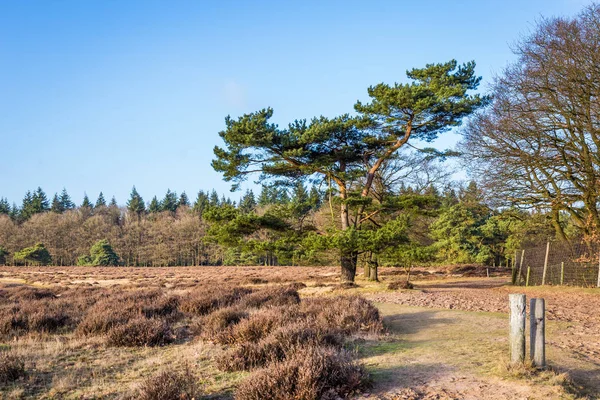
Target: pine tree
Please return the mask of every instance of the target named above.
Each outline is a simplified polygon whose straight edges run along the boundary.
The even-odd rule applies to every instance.
[[[216,191],[216,190],[213,189],[210,195],[209,201],[209,205],[212,207],[215,207],[220,205],[220,203],[218,195]]]
[[[247,214],[253,212],[257,204],[255,198],[254,194],[252,190],[247,190],[244,196],[240,199],[240,203],[239,208],[241,212]]]
[[[11,211],[11,208],[9,203],[7,199],[5,198],[0,198],[0,214],[4,214],[9,215]]]
[[[145,211],[145,205],[143,199],[134,186],[133,185],[132,191],[130,195],[130,198],[127,203],[127,209],[129,213],[137,215],[139,218]]]
[[[89,199],[89,198],[85,192],[84,191],[84,196],[83,201],[81,205],[81,208],[89,209],[89,210],[93,209],[93,207]]]
[[[272,203],[271,201],[270,192],[269,188],[265,185],[262,185],[261,191],[259,195],[258,201],[258,205],[263,207]]]
[[[302,181],[298,181],[294,187],[292,201],[295,203],[299,204],[303,203],[307,203],[309,199],[309,196],[307,191]]]
[[[13,221],[19,220],[18,219],[20,215],[20,211],[16,203],[13,203],[11,209],[9,216]]]
[[[52,201],[50,211],[56,213],[60,214],[61,213],[64,211],[62,207],[62,205],[57,194],[55,192],[55,194]]]
[[[314,186],[312,186],[310,191],[309,198],[309,202],[311,206],[312,209],[315,210],[319,209],[322,203],[322,196],[318,189]]]
[[[95,208],[105,207],[106,206],[106,202],[104,196],[102,192],[100,192],[96,202],[95,204]]]
[[[27,220],[28,219],[35,213],[33,203],[33,197],[30,191],[27,191],[24,198],[23,199],[21,208],[19,213],[19,217],[23,220]]]
[[[176,192],[171,192],[169,188],[163,200],[161,202],[161,210],[164,211],[176,212],[178,205],[177,195]]]
[[[154,196],[148,206],[148,212],[153,214],[161,211],[161,207],[159,202],[156,196]]]
[[[183,206],[186,207],[190,207],[190,203],[189,199],[187,195],[184,190],[180,196],[178,205],[179,207]]]
[[[208,208],[209,204],[209,199],[207,194],[205,194],[202,190],[200,191],[199,191],[195,202],[192,209],[195,213],[201,214]]]
[[[63,212],[75,208],[75,206],[66,190],[66,188],[63,188],[63,189],[60,196],[59,195],[59,200],[61,205],[61,209]]]
[[[114,195],[111,199],[110,204],[109,202],[109,207],[118,208],[118,205],[115,197]]]

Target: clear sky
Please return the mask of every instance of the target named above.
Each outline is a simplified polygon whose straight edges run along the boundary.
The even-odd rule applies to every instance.
[[[269,106],[275,107],[274,120],[282,125],[294,119],[351,112],[356,99],[366,100],[366,87],[381,82],[403,81],[407,69],[454,58],[461,62],[475,60],[485,83],[513,58],[509,46],[530,30],[541,16],[573,15],[589,2],[584,0],[354,1],[182,1],[0,0],[0,195],[19,205],[25,192],[41,186],[50,197],[65,186],[78,205],[86,191],[93,202],[100,191],[124,204],[134,184],[147,202],[154,194],[161,198],[168,188],[193,198],[199,189],[228,193],[229,187],[209,165],[227,114],[235,116]],[[440,147],[456,143],[455,134],[440,141]]]

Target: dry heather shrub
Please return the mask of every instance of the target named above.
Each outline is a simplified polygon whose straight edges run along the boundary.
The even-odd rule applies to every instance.
[[[292,357],[281,363],[274,363],[265,368],[254,373],[241,383],[235,395],[235,400],[308,400],[344,398],[354,392],[368,387],[370,383],[367,374],[362,366],[355,363],[348,354],[332,348],[316,347],[307,347],[295,353]]]
[[[142,383],[136,395],[131,397],[140,400],[192,400],[196,398],[197,387],[195,378],[188,369],[184,373],[179,373],[171,371],[166,371],[147,379]]]
[[[184,312],[197,315],[205,315],[210,313],[216,309],[232,305],[253,291],[249,288],[237,287],[213,287],[211,288],[202,288],[191,292],[183,298],[180,305],[180,309]]]
[[[300,298],[296,289],[287,286],[285,287],[276,287],[266,288],[250,294],[243,299],[241,303],[243,307],[252,308],[259,308],[273,306],[277,306],[294,305],[300,303]]]
[[[333,328],[338,329],[345,334],[350,334],[358,332],[367,332],[372,333],[381,332],[383,328],[382,320],[376,307],[372,305],[369,301],[359,296],[340,296],[336,297],[328,298],[323,297],[306,299],[300,305],[300,310],[309,317],[313,318],[316,324],[324,328]]]
[[[21,286],[11,291],[10,298],[14,300],[38,300],[46,298],[52,298],[57,297],[55,293],[47,289],[37,288],[25,286]]]
[[[0,383],[5,384],[15,381],[26,376],[26,371],[24,363],[22,360],[13,354],[4,352],[5,353],[0,354]]]
[[[173,342],[173,337],[168,325],[163,321],[156,319],[148,319],[143,317],[139,317],[131,320],[125,324],[113,327],[108,333],[107,340],[107,345],[120,346],[160,346]]]
[[[200,319],[192,325],[192,332],[200,335],[207,340],[213,340],[219,343],[226,343],[231,342],[232,326],[238,323],[243,319],[248,317],[248,312],[235,306],[232,306],[218,310]]]
[[[214,339],[221,344],[229,344],[251,342],[256,342],[265,337],[277,328],[285,325],[293,321],[297,320],[300,316],[297,305],[290,307],[276,307],[259,310],[251,314],[249,318],[241,320],[238,324],[232,326],[230,334],[226,336],[219,336]]]
[[[407,281],[392,281],[394,282],[389,283],[387,287],[387,289],[391,290],[408,289],[412,289],[415,287],[414,286],[411,282]]]
[[[114,327],[125,324],[132,319],[142,315],[147,318],[158,317],[176,317],[179,301],[175,296],[168,297],[163,295],[161,291],[157,290],[136,290],[136,291],[121,293],[111,296],[103,298],[90,308],[85,316],[77,327],[77,333],[85,335],[90,334],[103,334],[108,332]]]
[[[258,285],[259,284],[267,284],[269,281],[265,279],[257,277],[251,277],[246,280],[247,283],[252,284]]]
[[[230,372],[234,371],[249,370],[264,366],[270,363],[281,361],[288,358],[304,347],[308,346],[313,347],[323,345],[336,346],[341,347],[343,340],[341,336],[329,330],[322,330],[306,321],[291,323],[279,328],[264,339],[258,342],[249,342],[243,343],[239,346],[228,351],[217,359],[217,364],[220,369]]]

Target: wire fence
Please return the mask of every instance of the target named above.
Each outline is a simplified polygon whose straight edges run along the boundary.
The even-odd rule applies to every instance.
[[[600,245],[595,243],[579,242],[580,243],[550,242],[542,246],[529,248],[516,252],[513,262],[513,284],[530,286],[541,285],[565,285],[587,287],[600,287]]]

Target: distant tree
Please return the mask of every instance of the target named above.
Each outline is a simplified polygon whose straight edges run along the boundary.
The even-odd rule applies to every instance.
[[[133,186],[130,196],[130,198],[127,203],[127,208],[128,212],[135,215],[139,218],[143,214],[145,213],[145,206],[144,201],[140,194],[136,190],[135,186]]]
[[[0,214],[4,214],[9,215],[11,211],[11,208],[9,203],[7,199],[5,198],[0,198]]]
[[[257,200],[258,205],[262,207],[272,204],[269,187],[265,185],[262,185],[260,195],[259,193],[258,202]]]
[[[6,264],[7,256],[10,254],[4,247],[0,246],[0,265],[4,265]]]
[[[178,201],[176,192],[171,192],[169,188],[165,195],[165,196],[161,202],[161,210],[164,211],[176,212],[178,205]]]
[[[203,212],[208,208],[209,204],[209,199],[208,195],[201,190],[200,190],[194,203],[192,210],[196,213],[202,215]]]
[[[257,205],[254,195],[253,191],[251,190],[247,190],[245,194],[240,200],[239,208],[242,213],[248,213],[253,212]]]
[[[85,193],[84,192],[84,197],[81,206],[81,208],[89,209],[89,210],[93,209],[93,206],[87,194]]]
[[[312,206],[310,207],[316,210],[316,209],[320,208],[322,201],[322,195],[317,188],[318,187],[312,186],[309,195],[309,204]]]
[[[65,187],[63,189],[60,196],[59,195],[59,199],[61,206],[61,212],[75,208],[75,204],[72,201]]]
[[[57,194],[55,193],[52,201],[50,211],[59,214],[65,211],[64,210]]]
[[[106,205],[106,201],[102,192],[100,192],[94,207],[97,208],[105,207]]]
[[[211,207],[215,207],[220,205],[220,203],[218,195],[216,191],[216,190],[213,189],[211,192],[209,199],[209,204]]]
[[[189,199],[187,195],[184,190],[184,192],[182,192],[179,198],[178,206],[181,207],[181,206],[188,207],[191,205]]]
[[[156,196],[154,196],[148,206],[148,212],[151,213],[157,213],[161,211],[161,206]]]
[[[108,241],[109,240],[103,239],[97,242],[91,247],[90,251],[90,255],[91,265],[96,266],[115,266],[119,264],[119,258]]]
[[[118,205],[115,197],[114,195],[111,199],[110,204],[109,202],[109,207],[118,207]]]
[[[14,254],[13,259],[17,264],[36,265],[47,265],[51,263],[52,259],[50,254],[43,244],[39,243],[31,247],[25,248],[19,251]]]
[[[50,210],[49,202],[43,190],[39,186],[32,194],[29,190],[26,194],[23,200],[23,203],[20,212],[20,217],[24,220],[28,219],[35,214],[45,212]]]

